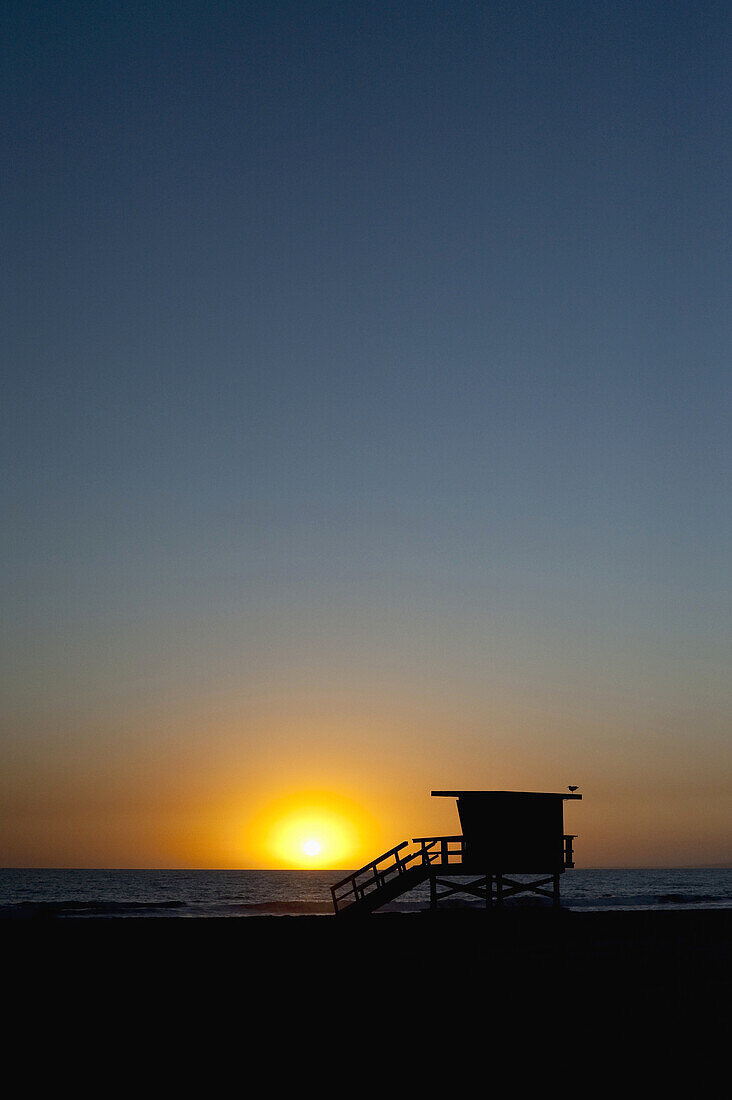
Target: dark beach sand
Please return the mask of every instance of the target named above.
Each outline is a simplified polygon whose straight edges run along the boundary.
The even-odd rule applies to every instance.
[[[178,1076],[181,1057],[189,1058],[187,1072],[194,1076],[207,1058],[256,1060],[281,1083],[308,1073],[320,1088],[350,1091],[349,1081],[377,1078],[396,1057],[394,1072],[426,1084],[454,1075],[453,1091],[461,1091],[460,1066],[480,1064],[486,1081],[495,1071],[564,1073],[587,1058],[610,1060],[602,1073],[610,1076],[637,1051],[645,1056],[649,1073],[682,1073],[682,1063],[696,1063],[697,1086],[730,1042],[732,987],[732,911],[576,913],[546,911],[489,915],[473,912],[376,916],[357,920],[314,917],[11,920],[0,922],[5,961],[5,997],[17,1016],[68,1044],[72,1032],[88,1051],[115,1050],[121,1073],[145,1050]],[[271,1082],[257,1091],[280,1091]]]

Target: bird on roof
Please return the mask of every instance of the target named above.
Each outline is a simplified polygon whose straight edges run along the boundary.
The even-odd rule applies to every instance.
[[[568,790],[573,793],[574,792],[578,790],[578,786],[574,785],[568,785]]]

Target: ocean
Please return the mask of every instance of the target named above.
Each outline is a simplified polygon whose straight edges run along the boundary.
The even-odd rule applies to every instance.
[[[193,870],[140,870],[0,869],[0,918],[47,917],[67,918],[111,917],[150,918],[242,917],[260,915],[331,914],[330,885],[347,874],[343,871]],[[589,870],[575,869],[561,877],[562,908],[581,911],[699,909],[732,908],[732,869],[627,869]],[[428,907],[428,888],[425,884],[387,906],[382,911],[414,912]],[[514,905],[534,904],[514,899]]]

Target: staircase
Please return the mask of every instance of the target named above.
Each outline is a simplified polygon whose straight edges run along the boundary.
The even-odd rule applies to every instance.
[[[429,874],[429,864],[420,863],[414,864],[415,859],[422,859],[422,851],[405,852],[409,842],[405,841],[332,886],[331,891],[335,913],[340,916],[370,913],[426,880]]]
[[[413,843],[420,845],[418,849],[408,852],[409,842],[405,841],[335,884],[331,888],[335,915],[370,913],[426,880],[436,868],[459,873],[462,868],[464,857],[464,836],[414,838]]]

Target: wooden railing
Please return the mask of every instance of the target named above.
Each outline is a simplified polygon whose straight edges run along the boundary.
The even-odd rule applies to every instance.
[[[420,844],[420,848],[416,855],[420,858],[423,865],[430,865],[434,864],[443,866],[453,863],[462,863],[464,854],[464,837],[460,836],[450,836],[413,838],[413,843]]]
[[[449,836],[447,837],[435,837],[413,838],[413,843],[420,843],[420,848],[416,855],[421,858],[421,862],[426,865],[444,866],[462,863],[465,857],[465,838],[461,836]],[[563,864],[565,868],[574,867],[572,842],[578,834],[564,834],[563,839]]]
[[[335,913],[364,897],[369,893],[382,887],[396,875],[403,874],[408,867],[417,857],[418,853],[414,852],[401,854],[408,845],[408,841],[404,841],[330,887]]]

